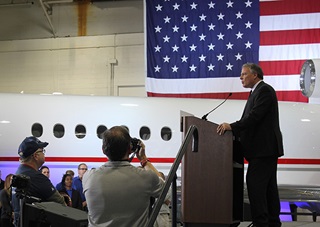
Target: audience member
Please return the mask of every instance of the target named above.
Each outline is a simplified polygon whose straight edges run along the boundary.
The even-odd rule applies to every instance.
[[[60,194],[64,196],[65,200],[66,198],[68,199],[66,202],[68,206],[82,210],[82,200],[79,192],[76,190],[72,188],[72,184],[73,178],[72,176],[68,174],[64,174],[61,181],[62,189],[63,190],[59,190]]]
[[[50,178],[50,172],[49,167],[45,166],[41,166],[39,170],[40,172],[49,178]]]
[[[154,227],[169,227],[170,225],[170,209],[171,199],[172,195],[171,188],[170,188],[165,198],[164,202],[161,207],[158,215],[156,220],[154,224]],[[161,172],[159,172],[161,176],[162,179],[165,180],[165,175]]]
[[[81,196],[83,206],[84,210],[87,210],[87,205],[85,196],[83,192],[83,187],[82,180],[84,173],[88,170],[88,166],[84,163],[80,163],[78,166],[78,176],[73,178],[73,180],[72,187],[77,190],[78,190]]]
[[[21,163],[16,171],[16,175],[21,174],[30,177],[30,180],[28,190],[28,194],[33,197],[40,199],[45,202],[47,201],[51,201],[63,204],[65,204],[64,199],[51,183],[50,179],[38,171],[40,167],[44,164],[45,160],[45,147],[49,144],[46,142],[42,142],[35,137],[31,136],[24,139],[20,145],[18,151],[20,158]],[[20,206],[16,206],[16,204],[20,204],[16,201],[12,204],[14,204],[15,219],[19,218]],[[13,199],[18,201],[17,191],[16,189],[16,193]],[[27,199],[26,200],[27,203],[34,202]],[[14,221],[17,223],[17,220]]]
[[[11,202],[11,187],[12,178],[13,174],[8,174],[5,179],[4,187],[0,192],[0,201],[2,206],[1,213],[1,226],[4,227],[9,227],[13,226],[13,210]]]
[[[0,189],[1,191],[4,187],[4,181],[2,179],[2,174],[0,169]]]
[[[60,183],[56,184],[56,188],[59,192],[60,191],[63,189],[62,184],[62,182],[58,182]],[[73,180],[74,175],[74,171],[70,170],[68,170],[64,173],[67,174],[71,175],[71,176]]]
[[[71,175],[72,179],[73,179],[75,174],[73,170],[67,170],[66,173],[67,174]]]
[[[88,215],[89,227],[96,226],[146,226],[148,220],[150,200],[150,197],[158,197],[164,186],[164,182],[161,178],[159,173],[148,159],[145,153],[145,146],[140,140],[137,144],[141,147],[136,154],[141,163],[142,168],[138,168],[130,164],[128,160],[129,156],[132,152],[131,138],[128,131],[123,127],[119,126],[115,126],[103,133],[103,152],[110,160],[99,168],[90,170],[84,174],[83,181],[83,187],[88,206]]]

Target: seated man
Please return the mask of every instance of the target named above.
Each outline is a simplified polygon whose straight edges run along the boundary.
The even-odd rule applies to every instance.
[[[38,171],[40,167],[44,164],[45,160],[45,148],[48,144],[47,142],[42,142],[35,137],[31,136],[23,140],[19,147],[18,153],[20,157],[20,164],[15,174],[17,175],[20,174],[30,177],[29,186],[27,190],[28,194],[32,197],[39,199],[43,202],[53,201],[58,203],[65,204],[64,199],[51,183],[50,179],[39,171]],[[19,202],[16,202],[19,199],[16,197],[18,189],[12,199],[17,200],[12,202],[17,205],[14,206],[15,218],[16,220],[19,216],[18,214],[20,211]],[[26,198],[26,202],[34,202],[27,199]],[[17,220],[14,221],[17,223]]]
[[[116,126],[108,130],[103,135],[103,152],[108,157],[109,161],[104,164],[100,168],[88,170],[83,177],[83,189],[86,197],[88,208],[88,216],[89,226],[146,226],[148,220],[150,197],[158,197],[164,186],[164,182],[161,178],[159,173],[153,165],[149,161],[145,153],[145,145],[140,141],[138,142],[137,157],[141,162],[142,168],[138,168],[130,164],[129,160],[129,156],[132,152],[131,138],[128,131],[124,127]]]

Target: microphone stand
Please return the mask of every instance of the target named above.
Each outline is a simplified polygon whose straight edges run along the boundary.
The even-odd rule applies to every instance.
[[[231,93],[229,93],[229,94],[225,100],[213,109],[209,112],[207,114],[203,115],[201,119],[207,121],[207,116],[212,112],[222,105],[222,104],[226,102],[228,98],[233,94]]]

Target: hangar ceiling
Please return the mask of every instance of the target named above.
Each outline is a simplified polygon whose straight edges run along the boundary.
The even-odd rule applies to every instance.
[[[104,35],[124,33],[130,33],[143,32],[143,0],[0,0],[0,41],[22,40],[31,39],[38,39],[62,37],[66,37]],[[130,17],[127,16],[130,12]]]

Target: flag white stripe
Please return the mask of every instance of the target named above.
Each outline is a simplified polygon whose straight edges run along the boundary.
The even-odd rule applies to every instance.
[[[302,60],[320,58],[320,43],[317,43],[313,44],[298,44],[284,45],[280,45],[260,46],[259,53],[259,61],[268,61],[289,60]]]
[[[288,30],[309,29],[315,29],[320,28],[320,23],[319,21],[320,13],[306,13],[302,14],[298,14],[280,15],[264,16],[260,16],[260,31],[279,31]]]
[[[296,75],[281,75],[271,76],[273,75],[264,76],[264,81],[272,86],[273,86],[274,89],[278,91],[285,91],[300,90],[300,74]]]
[[[249,90],[244,88],[243,88],[239,77],[235,78],[216,78],[194,79],[163,79],[147,78],[146,88],[148,92],[173,94],[190,93],[194,94],[209,93],[237,92],[245,92]],[[264,81],[268,83],[273,86],[275,90],[289,90],[300,90],[300,75],[278,75],[276,76],[264,76]]]

